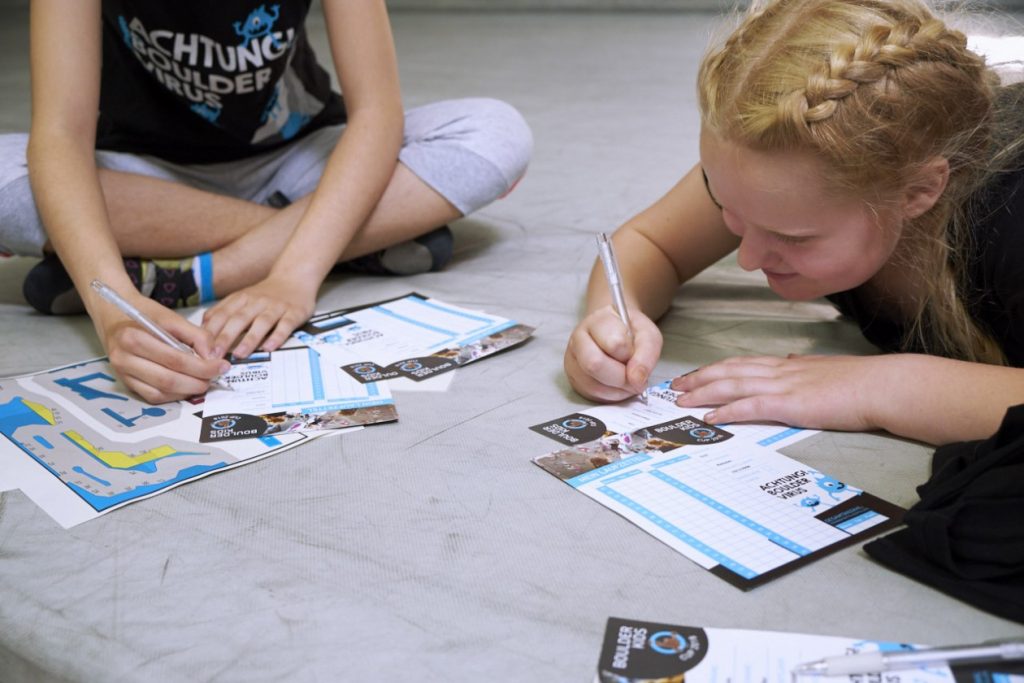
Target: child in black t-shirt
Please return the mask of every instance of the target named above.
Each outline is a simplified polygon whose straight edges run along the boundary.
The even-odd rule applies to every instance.
[[[393,43],[384,1],[322,3],[332,59],[345,101],[331,90],[329,76],[317,63],[303,28],[310,0],[151,3],[144,0],[33,0],[31,7],[32,134],[0,136],[0,252],[45,256],[25,281],[29,302],[47,312],[69,312],[82,305],[90,314],[114,368],[128,387],[148,401],[159,402],[204,392],[209,379],[224,371],[228,350],[244,357],[257,348],[273,350],[312,313],[318,290],[328,272],[341,261],[360,269],[402,274],[440,268],[452,250],[446,223],[477,209],[509,191],[525,170],[533,144],[527,125],[511,106],[489,98],[445,101],[403,112]],[[89,289],[91,280],[100,279],[201,356],[179,353],[148,334]],[[218,299],[198,328],[167,308]]]

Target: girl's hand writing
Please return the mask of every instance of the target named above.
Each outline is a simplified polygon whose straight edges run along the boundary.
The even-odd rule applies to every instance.
[[[586,398],[603,402],[615,402],[634,396],[645,389],[650,374],[659,358],[662,346],[662,336],[654,322],[636,308],[629,310],[634,335],[632,341],[622,321],[611,306],[604,306],[585,317],[572,333],[564,357],[564,367],[570,382],[576,391]]]

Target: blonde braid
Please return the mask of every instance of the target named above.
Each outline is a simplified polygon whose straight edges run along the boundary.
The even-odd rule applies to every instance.
[[[990,176],[998,155],[992,129],[998,79],[979,56],[966,49],[966,37],[937,19],[920,0],[769,0],[753,9],[722,47],[709,52],[698,73],[698,91],[703,127],[718,137],[756,150],[804,150],[822,160],[827,190],[860,198],[872,206],[894,199],[894,188],[904,188],[927,160],[942,156],[950,162],[949,182],[942,197],[931,210],[903,228],[919,237],[905,264],[924,284],[924,295],[913,303],[917,310],[908,322],[904,348],[916,346],[933,353],[994,363],[1006,362],[997,344],[968,314],[964,297],[971,232],[968,202]]]
[[[876,25],[867,29],[856,44],[835,44],[820,71],[809,74],[805,88],[794,90],[779,101],[780,116],[810,124],[828,119],[835,114],[840,101],[853,94],[861,86],[885,81],[894,70],[911,66],[922,61],[948,62],[966,48],[966,39],[961,32],[948,30],[940,20],[932,19],[922,23],[911,21],[895,26]]]

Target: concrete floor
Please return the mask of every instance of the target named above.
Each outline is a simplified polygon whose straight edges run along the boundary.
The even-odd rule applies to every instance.
[[[717,20],[709,14],[396,14],[393,18],[406,105],[469,95],[499,96],[520,108],[534,129],[537,154],[526,177],[513,195],[454,225],[457,257],[444,272],[401,279],[331,276],[320,294],[323,309],[377,300],[413,290],[536,325],[536,337],[523,347],[459,372],[447,394],[403,397],[401,422],[318,443],[165,493],[65,532],[18,492],[0,493],[0,679],[4,681],[311,681],[414,678],[421,681],[584,681],[592,677],[607,616],[724,627],[762,628],[939,644],[1017,635],[1022,630],[875,565],[858,547],[845,550],[750,593],[741,593],[533,466],[529,459],[552,448],[526,427],[585,407],[561,375],[561,357],[594,255],[593,233],[611,229],[659,197],[697,158],[693,71]],[[758,274],[743,273],[729,258],[682,288],[665,320],[666,353],[655,374],[661,378],[737,352],[872,352],[856,331],[820,301],[796,305],[773,297]],[[791,456],[902,506],[916,502],[915,487],[927,477],[931,449],[880,434],[823,434],[790,450]],[[0,260],[0,375],[34,371],[99,355],[102,351],[87,319],[37,316],[22,301],[19,284],[31,260]],[[0,131],[25,130],[29,114],[24,11],[0,13]]]

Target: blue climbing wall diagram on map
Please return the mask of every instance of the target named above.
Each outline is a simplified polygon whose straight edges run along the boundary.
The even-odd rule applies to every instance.
[[[219,449],[162,435],[127,440],[117,434],[140,433],[166,422],[179,419],[182,413],[181,405],[149,406],[118,391],[119,386],[103,360],[61,369],[18,382],[8,381],[0,386],[0,434],[44,467],[97,511],[134,499],[226,466],[234,459]],[[108,435],[80,417],[84,413],[111,431]],[[36,382],[45,392],[32,392]]]

